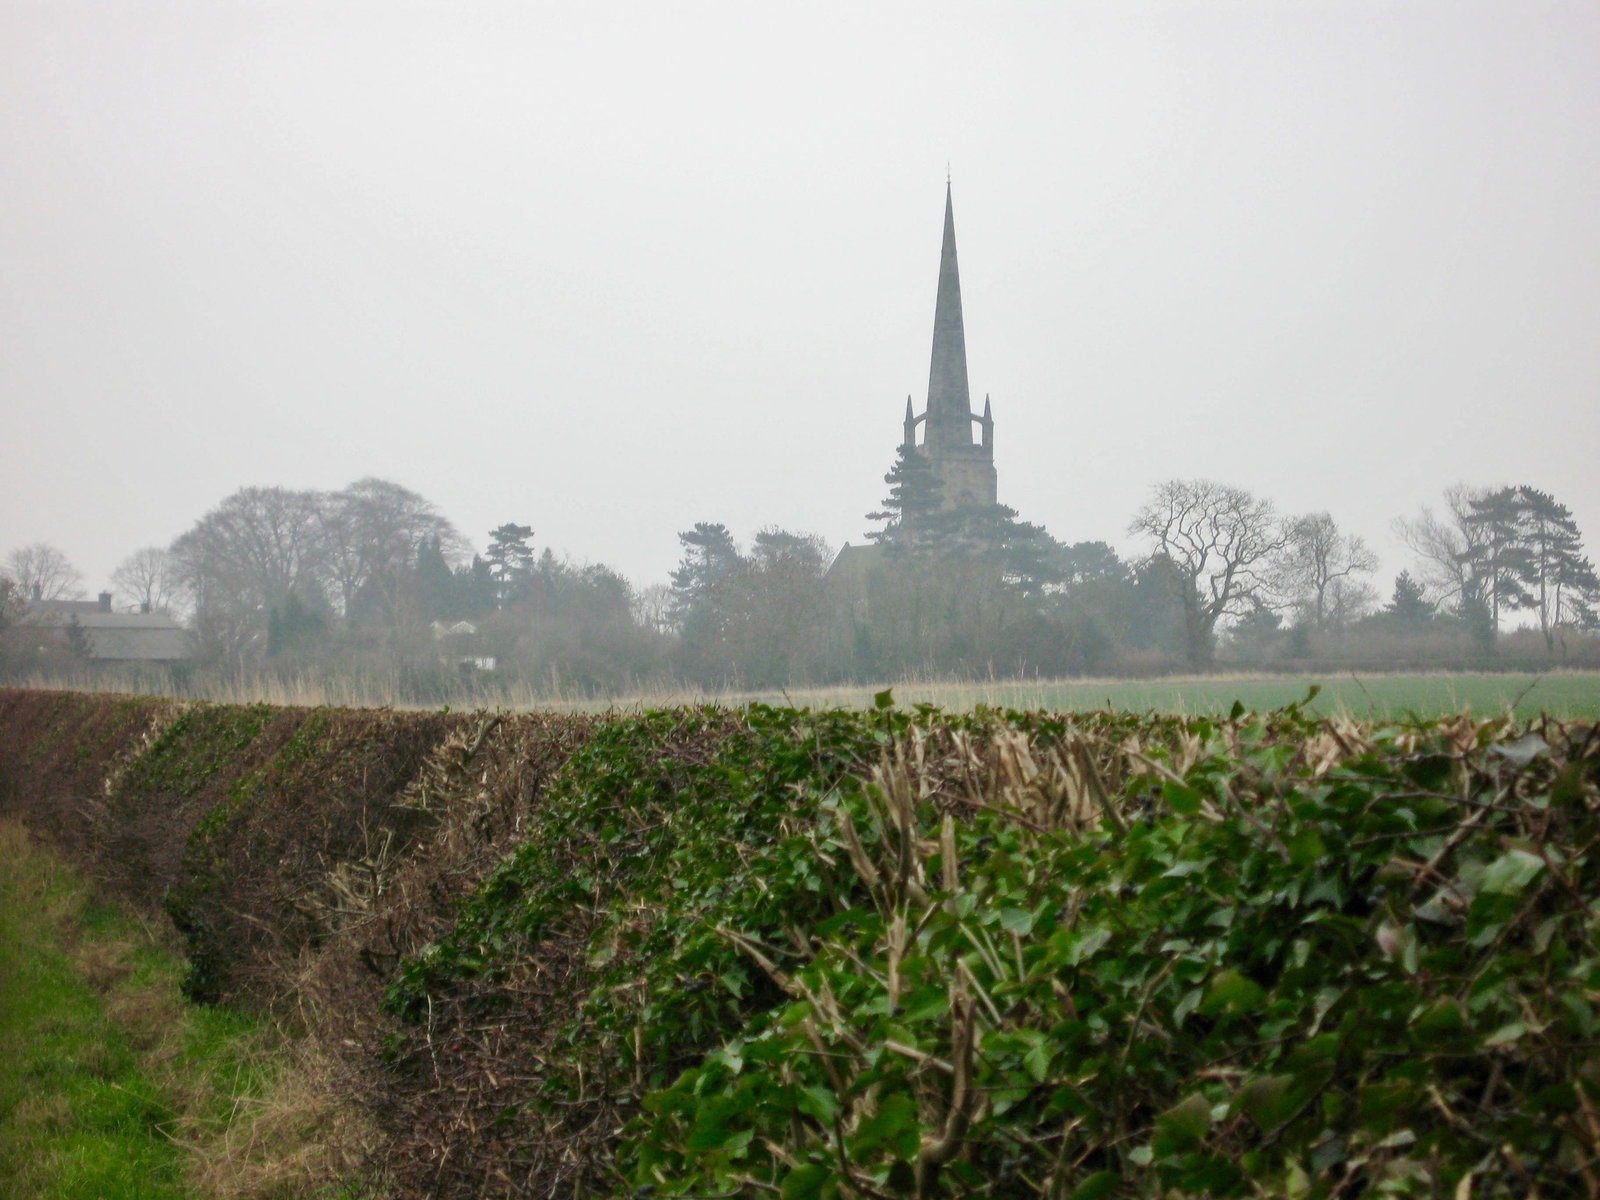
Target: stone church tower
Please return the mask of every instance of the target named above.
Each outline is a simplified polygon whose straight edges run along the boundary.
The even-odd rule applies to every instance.
[[[924,458],[942,485],[942,507],[947,508],[996,504],[997,480],[993,457],[993,416],[987,396],[982,417],[971,413],[961,298],[950,187],[948,181],[927,401],[923,415],[915,415],[910,395],[907,399],[904,423],[904,445]],[[981,440],[974,441],[972,425],[981,426]],[[917,425],[924,426],[922,443],[916,441]]]

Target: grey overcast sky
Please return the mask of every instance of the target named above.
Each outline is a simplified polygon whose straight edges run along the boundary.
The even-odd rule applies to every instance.
[[[1571,505],[1595,555],[1600,528],[1600,3],[1266,0],[1017,4],[485,3],[0,0],[0,553],[39,539],[63,548],[96,590],[128,551],[170,540],[241,485],[335,488],[373,474],[421,491],[477,543],[507,519],[533,525],[536,544],[616,566],[641,585],[663,579],[679,555],[675,534],[698,520],[724,521],[742,541],[768,523],[859,542],[895,451],[906,394],[925,395],[946,168],[951,165],[974,405],[993,396],[1000,498],[1065,541],[1103,539],[1132,552],[1125,526],[1157,479],[1200,475],[1247,487],[1292,512],[1326,510],[1381,551],[1380,591],[1409,559],[1389,527],[1456,484],[1532,483]]]

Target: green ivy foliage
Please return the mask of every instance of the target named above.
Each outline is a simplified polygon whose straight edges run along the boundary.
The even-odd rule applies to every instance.
[[[1537,735],[1505,745],[1498,726],[1384,730],[1333,769],[1317,774],[1304,745],[1324,732],[1304,718],[1297,738],[1251,718],[1211,730],[1190,768],[1131,776],[1121,799],[1126,829],[1042,829],[987,809],[961,814],[941,834],[938,806],[919,803],[903,830],[875,784],[841,794],[877,878],[870,904],[842,910],[814,928],[816,953],[786,988],[792,998],[648,1099],[633,1131],[632,1182],[663,1194],[1063,1196],[1434,1195],[1477,1182],[1469,1195],[1570,1195],[1595,1178],[1600,1061],[1594,1049],[1599,981],[1595,787],[1600,746],[1593,730],[1563,755]],[[920,855],[932,885],[918,890],[905,864]]]
[[[819,713],[755,706],[739,713],[713,708],[654,712],[612,722],[576,751],[550,792],[520,848],[465,904],[451,933],[405,964],[385,1000],[391,1012],[420,1021],[434,995],[471,982],[478,1011],[516,1003],[514,991],[496,990],[545,945],[580,936],[586,943],[584,984],[590,998],[581,1015],[581,1055],[616,1055],[626,1071],[665,1084],[682,1065],[682,1052],[740,1029],[756,993],[770,992],[770,983],[746,955],[717,932],[729,919],[774,930],[820,917],[844,900],[854,880],[811,854],[816,798],[876,758],[909,717],[896,713]]]
[[[508,1027],[533,1010],[532,964],[567,956],[558,1026],[538,1035],[536,1087],[494,1121],[500,1142],[546,1136],[535,1110],[599,1133],[580,1151],[606,1160],[583,1187],[633,1196],[889,1196],[1568,1195],[1600,1181],[1600,1058],[1596,1049],[1600,731],[1459,720],[1365,728],[1311,719],[1302,708],[1212,719],[898,710],[888,700],[874,713],[768,709],[651,712],[612,721],[572,756],[513,856],[465,903],[451,932],[404,964],[386,1003],[418,1028],[395,1059],[451,1045],[449,1029]]]
[[[129,762],[120,785],[131,794],[159,794],[174,799],[186,799],[199,793],[214,775],[225,770],[233,757],[243,751],[271,719],[274,711],[265,704],[242,705],[198,704],[188,706],[164,728],[151,746]]]

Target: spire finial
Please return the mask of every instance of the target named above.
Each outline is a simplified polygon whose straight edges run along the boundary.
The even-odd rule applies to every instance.
[[[947,190],[951,185],[951,168],[950,163],[947,159]]]

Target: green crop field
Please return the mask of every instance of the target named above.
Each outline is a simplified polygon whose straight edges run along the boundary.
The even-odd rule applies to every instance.
[[[533,686],[524,681],[485,681],[444,698],[452,710],[492,709],[556,712],[637,711],[710,702],[734,707],[751,701],[818,708],[867,708],[886,687],[900,704],[931,703],[953,712],[970,711],[979,705],[1024,711],[1112,710],[1193,715],[1226,714],[1237,700],[1250,710],[1267,712],[1304,699],[1313,685],[1321,689],[1310,709],[1320,715],[1346,714],[1376,720],[1407,716],[1436,717],[1468,711],[1479,716],[1497,716],[1510,709],[1520,718],[1600,719],[1600,671],[1567,670],[1538,673],[1419,672],[1368,674],[1247,674],[1127,679],[946,681],[923,679],[783,689],[744,690],[657,686],[617,695],[599,695]],[[406,700],[397,680],[257,676],[238,678],[202,678],[165,693],[183,699],[246,705],[260,703],[292,707],[379,707],[438,711],[442,700]],[[150,683],[104,678],[30,679],[29,689],[123,693],[147,691]]]
[[[979,704],[1005,708],[1064,711],[1102,709],[1201,715],[1227,713],[1236,700],[1251,710],[1268,711],[1305,698],[1313,685],[1320,689],[1310,708],[1321,715],[1345,714],[1379,720],[1413,714],[1428,717],[1468,711],[1481,716],[1496,716],[1510,709],[1517,717],[1530,718],[1545,713],[1560,719],[1600,719],[1600,672],[1569,672],[1542,674],[1413,673],[1360,676],[1225,676],[1124,680],[948,682],[908,682],[893,684],[894,699],[901,704],[929,702],[951,710],[968,710]],[[727,701],[757,699],[823,707],[870,707],[878,687],[791,689],[784,693],[757,693],[711,697]]]

